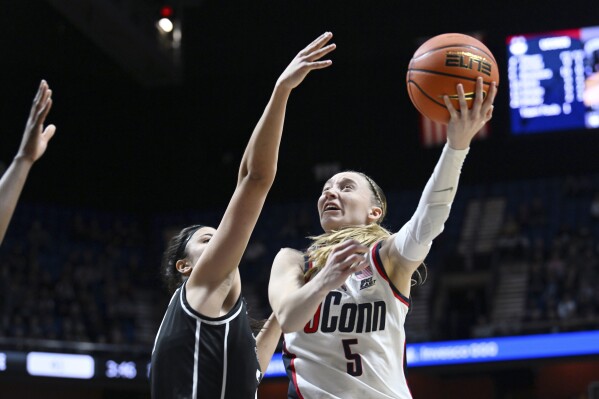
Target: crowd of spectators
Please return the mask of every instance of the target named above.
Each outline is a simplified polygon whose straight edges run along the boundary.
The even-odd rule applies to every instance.
[[[0,252],[0,339],[17,345],[34,340],[49,340],[150,346],[168,298],[158,277],[162,246],[174,231],[184,226],[183,220],[215,222],[219,218],[218,211],[199,212],[193,215],[153,216],[71,209],[67,210],[23,204],[19,207]],[[517,260],[525,262],[528,274],[525,313],[521,322],[538,325],[538,332],[559,330],[596,328],[599,315],[599,273],[598,264],[599,242],[599,194],[588,181],[563,180],[563,190],[558,196],[563,214],[549,209],[540,196],[521,201],[507,210],[494,248],[500,261]],[[246,253],[241,271],[246,284],[244,289],[254,317],[263,318],[269,314],[267,287],[272,259],[280,247],[304,248],[306,236],[319,233],[318,221],[311,203],[299,203],[275,205],[266,208]],[[478,306],[474,319],[489,320],[490,315]],[[435,263],[445,258],[435,254]],[[461,223],[455,217],[449,223]],[[563,321],[571,321],[565,328]],[[441,251],[448,245],[439,245]],[[400,197],[390,194],[391,199]]]
[[[144,256],[142,231],[135,222],[126,222],[115,215],[78,212],[57,212],[51,209],[24,207],[13,221],[10,232],[0,251],[0,271],[1,275],[0,306],[2,313],[0,324],[0,337],[14,340],[10,342],[25,344],[29,340],[53,340],[121,344],[136,342],[135,330],[136,312],[135,294],[139,282],[146,283],[149,279],[141,263]]]

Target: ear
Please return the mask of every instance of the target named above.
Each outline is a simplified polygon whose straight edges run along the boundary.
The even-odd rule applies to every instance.
[[[176,262],[176,268],[178,272],[186,276],[189,276],[193,268],[187,259],[181,259]]]
[[[372,206],[374,207],[371,207],[369,212],[368,214],[368,218],[369,222],[373,223],[378,221],[382,216],[383,212],[382,213],[382,208],[376,206]]]

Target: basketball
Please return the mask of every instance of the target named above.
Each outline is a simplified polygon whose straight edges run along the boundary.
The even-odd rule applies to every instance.
[[[448,33],[436,36],[428,40],[420,46],[414,54],[409,64],[406,79],[409,96],[412,102],[419,112],[433,121],[445,124],[449,122],[450,116],[443,99],[443,95],[447,94],[456,110],[460,109],[456,87],[461,82],[470,109],[474,98],[476,81],[479,76],[483,78],[483,92],[487,94],[493,81],[499,84],[499,74],[496,61],[490,50],[480,41],[470,36],[457,33]]]

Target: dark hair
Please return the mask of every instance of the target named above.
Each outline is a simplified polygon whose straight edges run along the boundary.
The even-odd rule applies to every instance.
[[[183,259],[187,256],[186,251],[187,244],[195,232],[202,227],[205,227],[202,225],[191,225],[183,229],[176,235],[170,239],[165,251],[164,250],[161,267],[162,277],[169,293],[173,293],[183,281],[183,276],[176,268],[176,262],[181,259]]]

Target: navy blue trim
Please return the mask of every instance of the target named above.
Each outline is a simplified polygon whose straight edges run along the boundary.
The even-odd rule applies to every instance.
[[[312,263],[309,259],[309,257],[306,253],[304,256],[304,273],[307,273],[310,268],[311,270],[312,264]]]
[[[380,267],[378,269],[388,283],[394,293],[405,301],[405,302],[409,307],[411,304],[411,299],[402,294],[395,286],[388,276],[384,267],[384,265],[381,259],[379,251],[382,246],[383,240],[376,244],[374,253],[375,257],[375,261]]]

